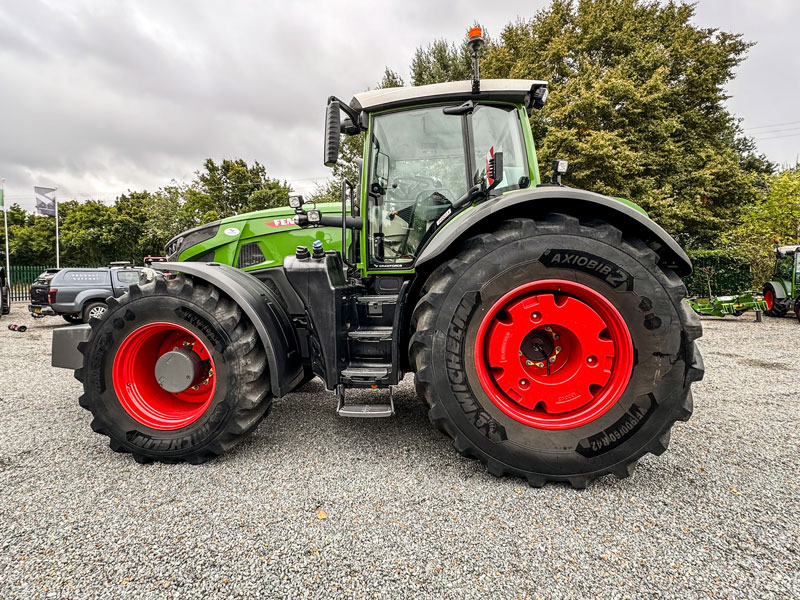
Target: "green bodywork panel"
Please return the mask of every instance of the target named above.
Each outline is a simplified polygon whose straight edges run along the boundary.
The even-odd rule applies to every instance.
[[[241,214],[221,220],[218,231],[214,237],[183,250],[177,260],[184,261],[207,260],[207,252],[214,251],[213,261],[238,267],[241,247],[256,242],[265,259],[241,268],[246,271],[282,266],[285,257],[294,254],[297,246],[302,245],[310,248],[315,240],[320,240],[326,250],[342,250],[342,232],[340,228],[330,227],[302,228],[294,224],[294,210],[288,207],[271,209]],[[325,203],[316,206],[327,215],[341,215],[341,203]]]
[[[767,311],[767,304],[761,295],[753,292],[745,292],[741,294],[733,296],[723,296],[711,298],[707,301],[702,301],[695,298],[690,298],[687,300],[694,311],[699,314],[704,315],[723,317],[727,315],[732,315],[737,316],[749,310],[754,310],[762,312]]]

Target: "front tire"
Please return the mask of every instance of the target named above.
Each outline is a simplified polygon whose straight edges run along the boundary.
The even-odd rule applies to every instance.
[[[700,321],[684,301],[685,287],[672,270],[658,266],[656,253],[636,238],[623,238],[620,231],[603,222],[585,222],[563,215],[549,215],[545,220],[515,219],[502,223],[495,231],[467,239],[456,256],[431,273],[412,317],[411,364],[415,368],[418,394],[428,403],[433,424],[452,438],[459,453],[482,461],[493,475],[513,474],[524,477],[534,486],[550,481],[569,481],[574,487],[584,487],[589,480],[608,473],[628,477],[638,459],[649,452],[660,454],[667,449],[670,429],[676,420],[687,420],[692,412],[690,384],[703,376],[702,360],[693,341],[701,335]]]
[[[785,316],[790,307],[790,300],[779,297],[774,287],[771,283],[766,283],[763,289],[764,298],[767,305],[767,309],[765,313],[767,316],[780,318]]]
[[[168,277],[158,276],[151,282],[130,288],[118,301],[110,298],[107,315],[101,320],[91,319],[92,331],[89,340],[78,347],[84,355],[84,367],[74,374],[85,387],[79,403],[94,416],[91,425],[94,431],[110,438],[110,447],[116,451],[130,452],[138,462],[152,461],[201,463],[229,450],[253,430],[270,409],[272,400],[265,351],[255,328],[236,303],[211,284],[182,275]],[[166,355],[181,352],[173,364],[190,364],[191,381],[176,384],[184,375],[164,367]]]

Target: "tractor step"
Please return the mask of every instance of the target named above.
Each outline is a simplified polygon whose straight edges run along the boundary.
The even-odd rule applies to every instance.
[[[365,295],[357,298],[358,302],[361,304],[397,304],[397,296],[391,295]]]
[[[388,326],[383,327],[378,327],[352,330],[348,332],[348,337],[351,339],[367,342],[373,342],[390,341],[392,338],[392,327]]]
[[[352,418],[384,418],[393,416],[395,412],[393,398],[393,388],[389,386],[389,404],[353,404],[349,405],[345,404],[345,386],[339,385],[336,389],[336,393],[338,398],[337,413],[338,416]]]
[[[341,371],[342,379],[352,383],[373,384],[379,385],[380,381],[388,377],[390,369],[388,366],[377,366],[373,367],[369,366],[367,367],[349,367]]]
[[[353,404],[343,406],[337,409],[337,416],[355,418],[380,418],[391,417],[394,413],[394,409],[392,405]]]
[[[358,304],[366,305],[367,309],[367,314],[370,316],[379,316],[383,315],[383,309],[384,305],[396,305],[398,297],[389,295],[366,295],[357,298]]]

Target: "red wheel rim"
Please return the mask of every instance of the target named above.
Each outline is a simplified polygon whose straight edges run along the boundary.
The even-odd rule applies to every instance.
[[[158,322],[142,326],[131,333],[123,340],[114,358],[112,370],[112,380],[116,395],[125,411],[138,422],[153,429],[170,430],[182,428],[199,419],[209,406],[214,395],[216,384],[216,371],[213,360],[205,344],[194,334],[184,327],[172,323]],[[156,363],[162,355],[172,350],[189,347],[200,357],[207,369],[203,380],[181,392],[171,393],[162,388],[156,379],[155,372]]]
[[[773,291],[769,290],[765,292],[764,297],[767,307],[768,311],[772,309],[774,304],[774,296]]]
[[[566,429],[578,427],[593,421],[608,411],[619,399],[627,386],[633,366],[633,345],[629,330],[621,314],[603,295],[584,285],[564,280],[542,280],[517,287],[495,302],[481,322],[476,339],[475,356],[478,377],[484,390],[497,407],[510,417],[528,426],[545,429]]]

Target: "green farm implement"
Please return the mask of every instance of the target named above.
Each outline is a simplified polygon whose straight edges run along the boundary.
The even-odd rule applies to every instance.
[[[755,310],[757,314],[757,320],[761,320],[759,315],[767,310],[767,303],[761,295],[750,292],[746,292],[738,295],[713,297],[706,301],[701,301],[696,298],[689,298],[688,303],[697,314],[704,315],[723,317],[728,315],[739,316],[745,312],[751,310]]]

